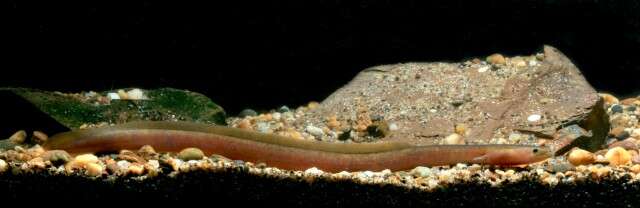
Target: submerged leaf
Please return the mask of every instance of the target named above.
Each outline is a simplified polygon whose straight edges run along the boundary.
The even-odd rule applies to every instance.
[[[115,99],[107,97],[108,93],[117,94],[113,91],[98,93],[84,93],[68,94],[23,88],[1,88],[0,90],[7,90],[20,96],[68,128],[75,129],[84,124],[94,124],[103,122],[112,123],[122,123],[143,120],[177,120],[221,124],[225,124],[225,113],[223,109],[204,95],[194,92],[169,88],[164,88],[152,90],[143,90],[145,99]]]

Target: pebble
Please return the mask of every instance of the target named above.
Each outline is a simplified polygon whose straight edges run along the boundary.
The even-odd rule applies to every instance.
[[[638,100],[635,98],[626,98],[627,99],[623,99],[621,102],[620,100],[620,104],[627,105],[634,105]]]
[[[608,145],[608,148],[621,147],[627,150],[636,150],[638,149],[637,145],[636,140],[632,138],[628,138],[621,141],[617,141],[612,143]]]
[[[245,129],[249,130],[253,129],[251,124],[249,120],[242,120],[237,124],[237,128]]]
[[[127,170],[129,174],[130,173],[136,175],[142,175],[144,172],[144,166],[140,164],[135,163],[130,165],[129,166]]]
[[[410,175],[411,174],[416,177],[427,177],[433,175],[432,171],[430,168],[421,166],[418,166],[410,171]]]
[[[84,154],[76,156],[73,160],[73,162],[80,163],[96,163],[99,161],[98,157],[92,154]]]
[[[560,173],[573,170],[575,169],[575,166],[569,162],[565,160],[557,159],[550,159],[548,163],[549,165],[547,170],[550,172]]]
[[[595,162],[596,158],[594,154],[585,150],[580,149],[576,148],[569,153],[568,157],[568,161],[573,165],[582,165],[591,164]]]
[[[640,164],[636,164],[631,167],[629,169],[633,172],[637,174],[640,173]]]
[[[107,96],[110,100],[118,100],[120,99],[120,95],[119,97],[118,93],[116,93],[110,92],[112,93],[108,93]]]
[[[445,138],[445,144],[451,145],[454,144],[465,144],[465,142],[464,138],[460,135],[456,133],[453,133]]]
[[[305,129],[305,131],[317,138],[321,138],[324,134],[323,130],[320,128],[310,125],[308,125]]]
[[[0,159],[0,173],[2,173],[6,171],[7,171],[9,166],[8,166],[7,162],[6,162],[2,159]]]
[[[611,121],[611,126],[615,128],[616,127],[624,127],[628,125],[631,118],[626,114],[616,114],[612,116],[611,115],[610,123]]]
[[[337,116],[334,115],[327,118],[327,127],[328,127],[333,130],[338,129],[339,129],[340,125],[341,125],[339,121],[337,121]]]
[[[623,107],[621,105],[615,104],[614,105],[613,104],[611,108],[610,108],[612,113],[614,114],[617,113],[623,113]]]
[[[197,148],[192,148],[194,147],[190,148],[186,148],[179,152],[178,157],[180,159],[184,161],[195,160],[201,160],[204,156],[204,155],[203,151]]]
[[[321,170],[315,167],[311,167],[313,168],[310,168],[304,171],[304,172],[306,175],[319,176],[323,174],[324,172]]]
[[[123,160],[119,160],[121,161],[117,161],[116,164],[119,170],[128,170],[128,169],[131,164],[129,161]]]
[[[290,108],[285,105],[283,106],[281,106],[277,111],[281,113],[289,112],[290,110]]]
[[[477,69],[479,70],[476,70],[480,73],[483,73],[489,70],[487,69],[490,69],[490,66],[483,66]],[[433,113],[435,113],[434,111]]]
[[[636,128],[638,129],[633,129],[631,132],[630,137],[632,137],[636,139],[640,139],[640,128]]]
[[[541,119],[541,115],[537,114],[533,114],[529,116],[528,115],[527,120],[530,122],[536,122],[540,120]]]
[[[20,130],[16,132],[10,137],[9,136],[9,141],[15,144],[23,144],[26,139],[27,133],[26,135],[26,131],[22,130]]]
[[[605,158],[610,162],[610,164],[615,166],[629,164],[631,161],[631,155],[628,151],[621,147],[615,147],[611,149],[605,154]]]
[[[316,109],[318,107],[319,107],[320,104],[319,103],[315,101],[312,101],[308,103],[307,107],[311,110]]]
[[[253,117],[256,116],[257,116],[257,112],[251,109],[245,109],[241,111],[238,115],[238,117],[243,118],[249,116]]]
[[[128,96],[128,94],[123,90],[121,89],[117,91],[117,93],[120,99],[126,100],[129,99]]]
[[[99,160],[95,155],[91,154],[84,154],[76,156],[72,161],[71,161],[66,164],[65,168],[68,172],[72,172],[74,169],[78,169],[87,168],[88,164],[92,164],[100,162],[99,161]]]
[[[147,160],[154,159],[158,160],[158,154],[152,146],[148,145],[144,145],[137,151],[138,155],[142,157]]]
[[[619,126],[610,130],[609,135],[616,138],[620,140],[626,139],[629,135],[629,133],[625,131],[625,127],[623,126]]]
[[[257,122],[256,125],[256,131],[263,133],[270,133],[271,130],[270,127],[269,123],[265,122]]]
[[[147,100],[148,98],[145,94],[141,89],[136,88],[128,91],[127,90],[127,95],[128,99],[133,100]]]
[[[71,157],[66,151],[62,150],[50,150],[52,151],[48,151],[43,154],[42,157],[45,161],[49,161],[53,164],[57,166],[60,165],[65,164],[71,160]]]
[[[102,173],[104,169],[101,165],[94,163],[89,163],[85,165],[87,175],[94,177],[96,176],[100,176]]]
[[[495,64],[505,64],[506,62],[506,60],[503,55],[496,53],[487,57],[486,60],[488,63]]]
[[[619,100],[614,96],[610,94],[606,93],[599,93],[599,95],[603,98],[606,105],[610,106],[614,104],[618,104],[619,102]]]
[[[389,130],[391,131],[395,131],[399,129],[399,128],[396,123],[393,123],[389,124]]]
[[[44,133],[39,131],[35,131],[33,132],[32,141],[33,141],[38,144],[43,144],[48,140],[48,136]]]
[[[121,160],[125,160],[130,162],[134,162],[145,163],[146,161],[146,160],[135,153],[129,150],[121,150],[117,158]]]

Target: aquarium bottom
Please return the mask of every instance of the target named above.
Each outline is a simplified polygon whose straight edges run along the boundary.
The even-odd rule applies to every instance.
[[[93,179],[81,176],[52,175],[48,173],[14,175],[8,172],[0,174],[0,193],[3,198],[28,199],[36,196],[40,199],[71,200],[76,201],[80,199],[96,200],[117,199],[155,200],[168,199],[187,199],[204,200],[212,202],[231,202],[239,204],[247,203],[268,205],[339,206],[363,205],[420,206],[455,207],[470,206],[516,206],[521,207],[570,205],[574,207],[613,206],[631,206],[640,202],[640,183],[626,183],[630,180],[624,178],[598,181],[587,180],[572,185],[560,184],[554,187],[546,186],[535,180],[524,180],[495,187],[488,184],[464,182],[429,191],[411,189],[390,185],[361,184],[350,181],[333,181],[322,179],[311,181],[300,179],[259,176],[240,170],[218,172],[194,171],[171,176],[163,175],[143,180],[132,178],[120,178],[112,180]]]

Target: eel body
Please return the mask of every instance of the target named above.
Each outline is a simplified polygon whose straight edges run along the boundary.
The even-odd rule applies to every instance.
[[[386,169],[394,170],[405,170],[420,166],[431,166],[450,165],[458,163],[472,163],[508,166],[526,164],[541,161],[553,155],[547,147],[519,145],[439,145],[419,146],[396,142],[358,143],[333,143],[303,140],[270,134],[266,134],[234,128],[184,122],[134,122],[117,126],[64,132],[53,136],[44,145],[44,149],[61,149],[73,153],[106,152],[127,149],[137,149],[144,145],[150,145],[159,152],[176,152],[189,147],[198,147],[207,155],[216,154],[233,159],[258,163],[263,162],[271,166],[292,170],[304,170],[314,167],[330,172],[371,170],[378,171]]]

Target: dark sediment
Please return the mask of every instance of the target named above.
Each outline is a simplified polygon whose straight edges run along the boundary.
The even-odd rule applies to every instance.
[[[173,177],[165,175],[141,181],[130,178],[119,178],[114,181],[91,179],[81,176],[70,176],[43,174],[24,174],[16,175],[6,172],[0,176],[0,194],[5,198],[27,199],[34,196],[59,200],[97,199],[104,200],[127,199],[144,200],[173,199],[206,199],[211,202],[255,203],[279,205],[326,206],[350,206],[354,205],[464,207],[471,206],[509,206],[528,207],[569,205],[573,207],[585,207],[602,206],[621,207],[639,203],[640,183],[629,183],[627,178],[614,179],[586,180],[572,185],[560,184],[554,187],[545,186],[534,179],[527,179],[493,188],[487,183],[473,182],[458,183],[430,191],[413,190],[391,185],[365,185],[346,180],[334,181],[319,179],[309,182],[302,179],[268,177],[254,175],[240,169],[232,169],[228,171],[211,172],[207,171],[194,171],[177,175]]]

